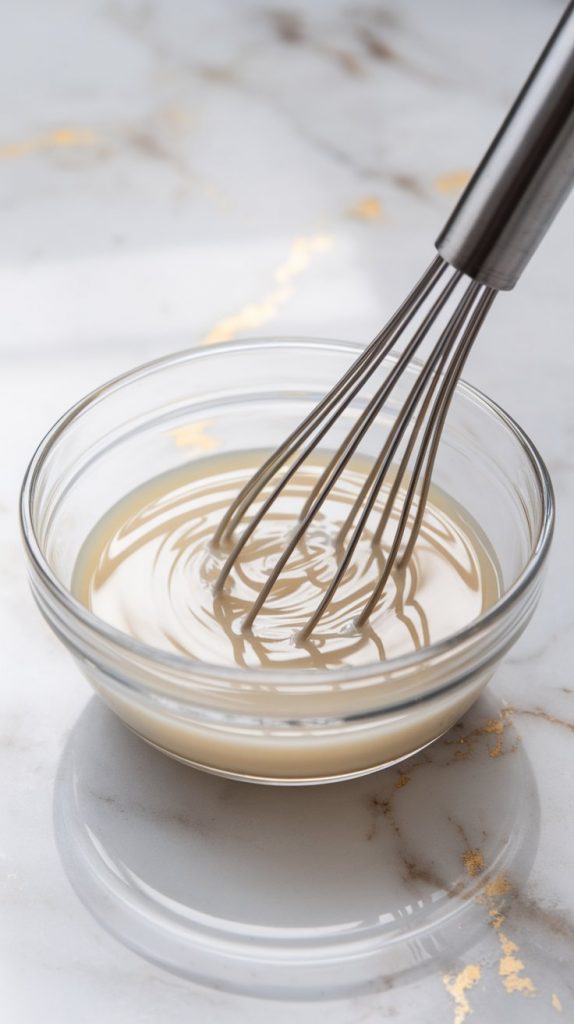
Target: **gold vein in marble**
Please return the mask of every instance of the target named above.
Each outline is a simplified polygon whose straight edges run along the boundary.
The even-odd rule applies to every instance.
[[[487,900],[497,898],[512,892],[512,886],[504,874],[500,873],[484,886],[482,894]]]
[[[204,454],[219,449],[220,441],[208,432],[212,424],[212,420],[201,420],[181,426],[169,431],[169,435],[173,438],[177,447],[189,447],[195,452]]]
[[[436,190],[445,195],[455,195],[460,193],[468,183],[473,173],[466,169],[459,169],[441,175],[435,179],[434,184]]]
[[[551,999],[551,1004],[554,1010],[558,1013],[562,1013],[562,1005],[560,1000],[558,996],[553,992]]]
[[[509,716],[523,716],[537,718],[541,718],[550,724],[557,725],[574,733],[574,723],[557,717],[541,708],[522,708],[509,706],[504,712]]]
[[[208,345],[233,340],[240,332],[256,330],[275,318],[281,308],[294,294],[294,282],[308,269],[316,255],[326,252],[332,247],[332,238],[321,233],[309,236],[299,236],[292,241],[287,257],[276,269],[273,276],[273,284],[260,300],[245,305],[237,312],[221,319],[214,326],[201,340],[199,344]]]
[[[514,955],[519,952],[519,946],[498,929],[498,936],[502,952],[499,967],[499,974],[508,993],[520,992],[531,995],[536,991],[531,978],[522,974],[525,968],[523,961]]]
[[[519,946],[501,929],[506,920],[505,915],[501,912],[500,905],[495,904],[489,909],[490,923],[497,935],[501,951],[498,973],[508,994],[519,993],[530,996],[536,994],[536,988],[531,978],[524,974],[525,966],[523,962],[517,955],[520,951]],[[483,897],[492,902],[501,896],[512,892],[512,887],[504,875],[499,875],[484,888]]]
[[[398,779],[394,782],[394,787],[396,790],[400,789],[409,784],[411,780],[411,776],[404,772],[399,770],[399,775]]]
[[[347,210],[348,215],[356,219],[368,221],[374,221],[381,220],[383,216],[383,208],[380,200],[376,197],[372,196],[368,196],[361,199]]]
[[[443,982],[448,992],[453,998],[455,1005],[455,1010],[453,1020],[453,1024],[462,1024],[468,1015],[472,1010],[466,993],[480,980],[481,974],[480,964],[472,963],[465,966],[462,971],[455,975],[443,975]]]
[[[491,758],[496,758],[502,755],[503,751],[503,740],[506,723],[503,717],[504,711],[499,719],[488,721],[484,727],[485,734],[495,734],[497,738],[494,746],[489,749],[488,753]]]
[[[444,740],[445,745],[456,744],[457,749],[453,753],[453,761],[466,760],[473,754],[476,741],[483,736],[492,735],[496,737],[494,744],[488,747],[488,753],[491,758],[497,758],[508,753],[513,753],[517,748],[517,741],[507,750],[505,746],[505,731],[510,724],[510,719],[513,713],[511,708],[503,708],[498,717],[487,721],[483,726],[478,727],[459,737],[455,740]]]
[[[94,132],[89,129],[81,128],[62,127],[29,139],[0,145],[0,159],[17,159],[41,152],[55,149],[79,147],[93,144],[96,139]]]
[[[475,877],[483,871],[485,863],[483,853],[478,849],[467,849],[462,855],[463,863],[469,877]]]

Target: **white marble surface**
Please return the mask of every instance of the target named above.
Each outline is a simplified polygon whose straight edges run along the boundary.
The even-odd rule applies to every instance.
[[[558,502],[557,530],[546,590],[536,619],[496,676],[487,705],[479,706],[464,735],[477,729],[479,811],[467,800],[462,835],[454,832],[449,866],[436,863],[447,810],[437,802],[436,818],[414,833],[408,785],[393,790],[398,776],[379,781],[392,795],[393,815],[414,846],[414,897],[447,891],[455,876],[479,879],[508,824],[495,812],[483,837],[472,831],[492,807],[487,792],[523,775],[507,767],[518,756],[534,786],[517,829],[526,852],[523,868],[482,894],[483,923],[477,931],[411,975],[389,976],[371,993],[322,1003],[283,1004],[209,990],[155,968],[115,941],[90,917],[71,890],[55,848],[52,823],[53,782],[66,744],[91,696],[75,667],[37,615],[27,589],[16,518],[18,485],[33,446],[62,409],[99,382],[146,358],[204,340],[264,333],[296,333],[369,339],[428,258],[435,233],[562,7],[551,0],[488,1],[462,7],[453,0],[396,3],[288,2],[277,8],[252,0],[179,3],[175,0],[53,1],[23,0],[9,9],[0,41],[5,88],[0,138],[0,289],[2,316],[1,628],[2,642],[0,761],[2,903],[0,985],[4,1018],[12,1022],[211,1022],[315,1021],[325,1013],[332,1024],[362,1024],[388,1019],[427,1022],[574,1020],[573,744],[574,740],[573,624],[574,408],[573,297],[571,279],[574,203],[569,203],[516,293],[499,300],[465,374],[514,414],[538,444],[552,471]],[[388,813],[377,821],[383,845]],[[457,800],[466,794],[462,773]]]

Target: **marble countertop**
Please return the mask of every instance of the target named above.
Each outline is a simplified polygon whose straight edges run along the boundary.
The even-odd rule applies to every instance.
[[[572,263],[574,201],[570,200],[516,292],[499,298],[465,374],[504,406],[533,437],[552,471],[559,515],[545,592],[535,619],[456,738],[460,757],[452,758],[443,742],[432,750],[437,776],[409,769],[372,782],[370,829],[382,837],[389,827],[404,867],[400,880],[416,901],[451,892],[456,879],[474,883],[475,927],[412,971],[388,975],[370,991],[333,1001],[284,1003],[214,990],[173,976],[124,948],[87,914],[66,878],[53,838],[53,791],[65,748],[99,734],[101,713],[74,664],[43,624],[28,592],[17,522],[18,487],[33,447],[55,418],[85,391],[136,363],[186,346],[267,333],[370,339],[432,254],[432,240],[563,7],[550,0],[460,6],[455,0],[268,4],[253,0],[180,3],[175,0],[56,0],[47,6],[26,0],[12,6],[0,42],[6,92],[0,132],[0,260],[3,470],[0,481],[2,671],[0,747],[2,934],[0,989],[5,1019],[18,1024],[35,1021],[122,1024],[197,1021],[207,1024],[314,1021],[324,1012],[332,1024],[368,1024],[389,1019],[425,1023],[574,1020],[574,819],[573,542],[574,496],[574,373]],[[489,859],[512,838],[522,852],[519,867],[495,870]],[[120,760],[132,739],[114,729],[106,755]],[[415,827],[423,804],[427,809],[424,829]]]

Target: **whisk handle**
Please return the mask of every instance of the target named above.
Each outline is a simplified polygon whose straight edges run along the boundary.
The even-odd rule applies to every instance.
[[[449,264],[470,277],[495,289],[507,290],[513,288],[574,184],[574,2],[570,2],[554,32],[436,242],[437,251]]]

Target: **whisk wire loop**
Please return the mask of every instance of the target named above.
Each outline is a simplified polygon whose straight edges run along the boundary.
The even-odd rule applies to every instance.
[[[416,330],[413,337],[378,389],[363,410],[337,450],[304,505],[297,525],[251,608],[244,621],[244,629],[250,628],[282,571],[311,522],[315,517],[376,418],[379,414],[405,369],[424,340],[430,328],[447,302],[460,278],[460,273],[455,271],[441,293]],[[311,449],[309,447],[296,461],[246,529],[246,540],[278,495],[292,473],[307,459]],[[234,561],[245,541],[241,536],[232,555]]]
[[[410,560],[419,534],[432,476],[436,456],[445,421],[455,388],[475,338],[496,294],[494,290],[485,288],[478,302],[442,384],[437,401],[430,414],[405,497],[398,526],[381,576],[365,606],[354,622],[359,629],[366,622],[381,598],[393,567],[402,569]],[[424,466],[423,482],[418,495],[415,516],[406,547],[400,556],[400,548],[411,514],[417,486]],[[383,515],[385,515],[390,504],[390,497]],[[379,535],[377,529],[373,541]],[[401,465],[399,472],[406,469]]]
[[[449,355],[458,333],[474,302],[481,286],[471,283],[442,333],[429,358],[417,378],[395,421],[380,455],[375,464],[375,472],[368,475],[373,477],[368,495],[363,498],[361,514],[336,571],[320,602],[300,633],[301,639],[308,636],[322,616],[342,580],[366,526],[385,479],[391,467],[401,441],[411,421],[413,412],[421,398],[430,377],[431,383],[429,390],[431,396],[440,378],[437,371]],[[407,523],[418,477],[420,453],[405,496],[397,530],[380,580],[376,587],[377,599],[372,605],[374,607],[382,593],[398,554],[402,537]],[[364,622],[368,616],[363,610],[356,621]],[[391,510],[389,494],[385,510]],[[367,603],[371,608],[372,598]]]
[[[371,363],[374,356],[378,365],[391,350],[399,330],[403,329],[416,313],[447,268],[446,264],[440,257],[436,257],[404,301],[379,333],[328,393],[267,460],[240,492],[222,519],[212,541],[215,547],[230,537],[250,504],[275,474],[308,439],[322,419],[336,407],[335,413],[314,440],[315,446],[360,390],[373,371]],[[282,487],[289,481],[283,480]]]
[[[249,631],[296,548],[345,469],[388,402],[408,366],[442,320],[442,328],[394,420],[383,445],[338,534],[336,544],[339,554],[336,572],[299,636],[302,641],[308,638],[323,615],[344,576],[399,453],[400,462],[389,483],[389,493],[370,543],[379,546],[399,498],[403,506],[395,512],[398,522],[380,578],[356,622],[363,625],[379,601],[394,565],[405,564],[407,551],[411,557],[419,530],[438,444],[452,395],[470,347],[495,294],[494,290],[472,281],[444,323],[448,307],[464,275],[439,258],[434,259],[404,302],[340,380],[250,480],[227,511],[212,542],[215,547],[230,541],[236,528],[274,476],[283,469],[281,477],[249,519],[227,555],[214,588],[220,593],[247,543],[286,487],[401,340],[404,347],[353,422],[303,503],[298,520],[243,623],[243,629]],[[401,546],[409,521],[413,522],[402,556]],[[414,465],[405,488],[409,467],[414,458]],[[417,497],[417,486],[422,476],[422,484]]]

